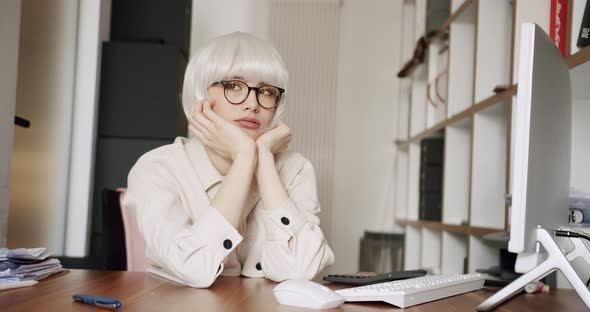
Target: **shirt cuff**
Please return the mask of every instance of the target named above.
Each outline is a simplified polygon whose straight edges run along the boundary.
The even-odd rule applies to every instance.
[[[200,240],[206,244],[209,248],[213,248],[217,253],[222,254],[224,258],[234,250],[242,240],[243,238],[233,226],[218,210],[211,206],[209,206],[199,217],[192,226],[192,230]]]
[[[266,232],[266,240],[272,241],[283,240],[288,240],[295,235],[306,221],[304,214],[298,209],[290,197],[284,204],[277,208],[268,210],[261,209],[262,217]]]

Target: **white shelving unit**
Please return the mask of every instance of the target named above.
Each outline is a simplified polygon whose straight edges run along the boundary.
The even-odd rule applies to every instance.
[[[471,119],[466,119],[463,123],[447,127],[445,133],[445,156],[443,184],[443,207],[444,207],[442,219],[443,223],[459,225],[468,223],[469,214],[470,185],[471,169],[470,171],[471,156],[472,130]]]
[[[411,136],[418,134],[426,129],[427,90],[427,71],[425,67],[422,66],[417,69],[412,79],[411,93],[410,124]]]
[[[395,203],[397,207],[408,207],[408,186],[407,182],[408,174],[408,166],[409,162],[408,155],[408,150],[404,151],[400,151],[397,153],[396,164],[396,170],[397,174],[396,179],[396,186],[395,195],[396,193]],[[395,213],[396,219],[407,219],[408,209],[396,209]]]
[[[433,42],[428,50],[428,80],[427,84],[426,125],[429,128],[443,121],[446,116],[447,80],[448,56],[448,45],[444,42]]]
[[[432,274],[441,274],[441,232],[428,229],[429,228],[422,228],[422,242],[421,246],[422,248],[421,255],[429,255],[421,258],[421,268],[428,270]]]
[[[466,1],[467,6],[463,12],[450,24],[449,53],[449,65],[448,106],[447,113],[449,117],[453,116],[468,108],[473,102],[473,91],[475,48],[476,20],[477,5],[476,1]],[[453,8],[457,1],[453,0]]]
[[[408,194],[407,217],[408,220],[418,220],[419,214],[419,191],[420,157],[420,145],[417,143],[411,143],[409,147],[409,151],[408,182]]]
[[[416,227],[409,226],[406,228],[405,239],[405,246],[417,246],[420,248],[412,248],[404,250],[404,270],[412,270],[421,268],[422,256],[422,236],[421,229]]]
[[[475,73],[475,94],[474,103],[480,102],[494,94],[493,90],[497,86],[507,86],[510,82],[510,58],[512,26],[512,6],[509,1],[497,0],[490,1],[486,0],[482,1],[478,1],[477,16],[477,33],[475,65],[477,69]]]
[[[471,225],[479,227],[488,227],[503,230],[505,226],[505,214],[506,172],[507,153],[506,149],[507,129],[507,102],[502,102],[490,107],[475,114],[473,125],[473,151],[471,186]]]
[[[460,274],[464,272],[465,261],[460,261],[467,258],[467,239],[464,235],[460,235],[447,232],[442,232],[442,249],[441,274]]]
[[[403,138],[407,138],[409,135],[409,128],[410,122],[409,118],[410,114],[411,94],[411,82],[408,78],[408,80],[402,80],[400,84],[400,97],[398,114],[401,121],[398,124],[398,133],[399,137]]]
[[[475,272],[476,269],[483,268],[488,268],[498,264],[499,255],[499,251],[497,247],[486,243],[481,238],[473,236],[469,236],[469,251],[468,272],[471,273]]]
[[[398,176],[396,180],[397,208],[398,223],[406,226],[405,269],[424,267],[435,273],[461,273],[468,269],[495,264],[498,258],[488,259],[497,249],[487,246],[481,235],[505,230],[505,204],[508,140],[510,118],[508,108],[515,89],[510,87],[513,5],[508,1],[492,0],[450,0],[452,14],[434,37],[430,38],[426,62],[414,70],[412,76],[406,79],[412,86],[402,84],[400,116],[408,111],[407,121],[400,121],[401,127],[411,131],[400,131],[397,159]],[[420,179],[420,143],[423,138],[441,135],[441,130],[445,140],[441,221],[419,221]],[[421,1],[406,0],[404,4],[415,9],[416,19],[408,27],[413,27],[415,36],[419,38]],[[495,94],[493,89],[500,85],[509,86],[505,93]],[[444,77],[444,82],[438,82],[437,94],[433,97],[432,87],[440,77]]]
[[[488,242],[485,235],[508,230],[509,217],[505,196],[510,191],[512,116],[516,88],[519,24],[534,21],[547,31],[549,20],[550,0],[450,0],[451,16],[429,40],[426,61],[415,69],[401,84],[400,130],[397,137],[396,222],[406,228],[404,269],[413,269],[423,267],[438,273],[462,273],[499,264],[499,250],[502,244]],[[590,165],[590,145],[584,143],[590,135],[590,127],[587,121],[590,117],[590,87],[590,47],[567,57],[572,73],[573,99],[572,150],[572,184],[590,193]],[[440,221],[419,220],[421,139],[442,135],[445,139],[442,199],[442,217]],[[404,0],[404,12],[414,16],[404,16],[404,37],[402,51],[404,65],[411,58],[417,39],[423,35],[425,0]],[[429,102],[429,85],[446,70],[447,77],[440,97],[445,100],[441,108]],[[573,0],[574,8],[584,8],[585,0]],[[580,12],[572,14],[572,20],[579,24]],[[571,29],[572,39],[579,29]]]

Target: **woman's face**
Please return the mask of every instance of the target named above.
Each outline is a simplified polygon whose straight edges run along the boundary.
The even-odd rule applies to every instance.
[[[228,101],[224,94],[224,86],[219,83],[208,88],[208,95],[210,100],[212,100],[212,110],[224,119],[239,127],[247,133],[252,139],[256,140],[259,136],[268,131],[275,112],[276,108],[267,109],[259,105],[255,90],[250,90],[248,96],[244,102],[240,104],[233,104]],[[247,81],[240,79],[247,82],[250,87],[256,87],[262,84],[258,82]]]

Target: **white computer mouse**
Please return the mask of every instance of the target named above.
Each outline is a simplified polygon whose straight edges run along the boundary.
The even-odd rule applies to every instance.
[[[274,289],[274,296],[280,304],[307,308],[314,309],[328,309],[338,307],[344,303],[344,298],[332,290],[320,284],[306,280],[287,280],[278,284]]]

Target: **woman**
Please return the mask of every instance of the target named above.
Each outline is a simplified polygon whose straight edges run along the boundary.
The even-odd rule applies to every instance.
[[[173,143],[148,152],[139,159],[129,173],[125,208],[135,211],[139,227],[146,241],[146,255],[150,264],[149,271],[193,287],[209,287],[219,275],[263,277],[276,281],[299,278],[311,279],[333,261],[334,257],[319,226],[319,206],[314,171],[311,163],[299,154],[286,151],[291,140],[290,129],[279,120],[286,106],[287,71],[277,51],[268,43],[248,34],[236,32],[215,39],[195,53],[188,64],[184,79],[183,96],[183,107],[189,121],[190,138],[177,138]]]

